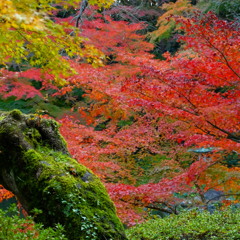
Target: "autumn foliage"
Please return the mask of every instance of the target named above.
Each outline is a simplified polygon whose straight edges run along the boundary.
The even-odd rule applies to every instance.
[[[95,7],[87,10],[84,19],[82,19],[80,36],[84,39],[82,48],[86,50],[85,57],[76,59],[69,54],[65,59],[74,71],[73,75],[64,78],[64,84],[57,84],[52,74],[43,73],[40,68],[29,68],[28,70],[15,73],[2,69],[0,92],[3,99],[14,95],[16,99],[25,98],[33,98],[37,95],[42,98],[71,98],[71,110],[60,120],[61,132],[68,143],[69,150],[74,158],[91,169],[100,176],[116,206],[120,217],[125,224],[133,225],[147,217],[150,210],[162,211],[168,213],[177,213],[181,204],[186,198],[191,201],[191,205],[205,207],[209,203],[204,194],[211,189],[222,191],[230,200],[225,201],[225,206],[239,200],[239,164],[225,164],[231,156],[236,156],[240,153],[239,104],[239,88],[240,74],[239,67],[240,51],[239,26],[234,22],[229,22],[220,19],[212,13],[204,14],[197,12],[189,18],[169,17],[163,21],[173,21],[181,27],[178,38],[182,47],[173,57],[168,53],[164,53],[165,60],[158,60],[150,53],[154,45],[145,41],[145,36],[137,33],[146,26],[142,23],[129,23],[125,21],[116,21],[107,14],[100,14]],[[56,23],[64,27],[64,32],[69,33],[74,24],[74,17],[55,18]],[[74,96],[75,89],[82,89],[84,101],[78,101]],[[29,78],[41,83],[41,89],[36,89],[30,83]],[[198,154],[196,149],[210,149],[208,153]],[[88,63],[97,63],[98,68]]]

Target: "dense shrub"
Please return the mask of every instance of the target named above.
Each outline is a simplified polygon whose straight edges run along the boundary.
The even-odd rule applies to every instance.
[[[51,228],[44,229],[42,225],[40,224],[35,224],[32,218],[28,218],[24,219],[19,217],[19,213],[17,210],[16,206],[12,206],[6,211],[4,211],[0,209],[0,240],[30,240],[34,239],[39,240],[67,240],[63,233],[63,229],[61,225],[56,225],[55,229]]]
[[[223,211],[215,212],[213,215],[208,212],[200,212],[196,210],[185,212],[179,215],[172,215],[163,219],[151,220],[145,223],[136,226],[132,228],[127,231],[127,235],[130,240],[197,240],[235,240],[240,239],[240,209],[230,210]]]

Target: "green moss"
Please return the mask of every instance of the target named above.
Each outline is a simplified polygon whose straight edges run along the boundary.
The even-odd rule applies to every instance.
[[[20,110],[14,109],[16,110],[12,110],[9,114],[9,117],[10,115],[13,119],[17,120],[21,120],[22,114]]]
[[[32,173],[40,168],[41,169],[38,173],[38,181],[43,189],[43,198],[48,198],[51,194],[54,201],[48,203],[47,206],[42,206],[41,202],[38,202],[39,206],[37,207],[45,212],[50,208],[54,216],[59,210],[59,208],[63,209],[62,216],[57,216],[61,224],[63,224],[68,229],[73,227],[69,225],[74,223],[76,228],[81,222],[84,226],[80,232],[75,230],[76,233],[71,232],[71,239],[101,239],[99,236],[99,231],[102,231],[102,239],[114,233],[116,229],[111,229],[110,225],[106,221],[106,219],[113,219],[113,215],[115,215],[115,209],[112,202],[111,203],[105,189],[97,177],[95,177],[91,171],[80,165],[74,160],[66,156],[61,155],[60,153],[54,154],[58,159],[56,162],[52,152],[49,157],[49,154],[44,147],[45,158],[38,152],[34,150],[30,150],[24,154],[24,158],[28,166],[32,165]],[[39,220],[46,222],[48,219],[41,219],[45,216],[38,216]],[[115,222],[119,222],[119,228],[121,225],[116,216],[115,218]],[[89,175],[88,179],[83,176]],[[26,185],[31,186],[32,182]],[[52,203],[57,204],[55,207]],[[77,236],[81,236],[81,238],[77,238]]]
[[[2,121],[5,117],[2,113],[0,116],[0,121]]]
[[[41,135],[37,129],[33,128],[29,128],[24,132],[25,140],[28,142],[33,146],[36,147],[41,143]]]

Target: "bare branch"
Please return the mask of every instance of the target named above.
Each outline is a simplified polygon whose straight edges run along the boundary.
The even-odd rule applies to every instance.
[[[77,16],[74,18],[76,18],[76,22],[75,27],[79,28],[77,27],[79,27],[79,22],[81,21],[83,13],[87,7],[88,5],[88,0],[83,0],[82,2],[81,0],[79,12]]]

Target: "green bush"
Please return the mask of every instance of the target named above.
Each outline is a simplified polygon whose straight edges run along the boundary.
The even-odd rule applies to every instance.
[[[172,215],[163,219],[151,220],[145,223],[136,226],[127,230],[127,236],[129,240],[196,240],[235,240],[240,239],[240,209],[229,210],[216,212],[213,215],[206,211],[202,212],[195,210],[184,212],[179,215]]]
[[[7,211],[4,211],[0,209],[0,240],[30,240],[34,239],[39,240],[67,240],[63,233],[63,227],[60,225],[56,225],[54,229],[50,228],[44,229],[42,225],[40,224],[35,224],[32,218],[29,217],[25,219],[19,217],[19,213],[17,210],[16,205],[12,205]]]

